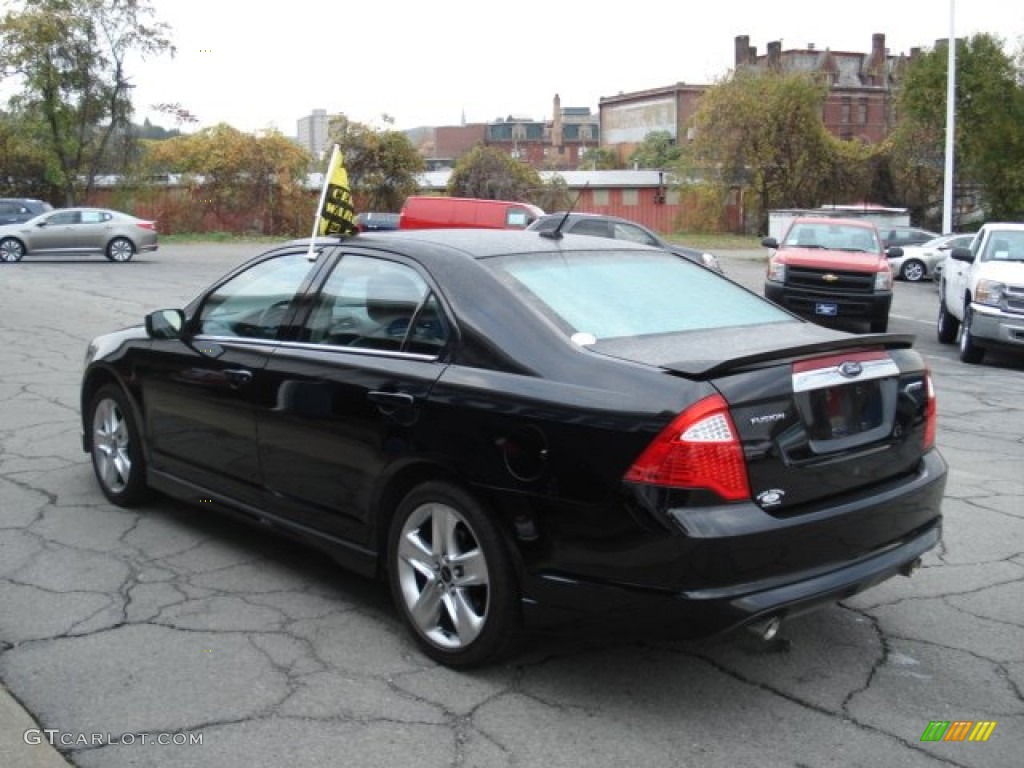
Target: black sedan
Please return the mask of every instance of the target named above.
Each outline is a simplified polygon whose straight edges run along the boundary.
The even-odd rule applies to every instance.
[[[348,568],[390,581],[398,611],[427,655],[452,667],[490,662],[508,651],[520,627],[600,625],[702,634],[750,624],[771,629],[789,615],[843,598],[897,574],[910,572],[939,540],[946,467],[935,447],[935,401],[928,371],[906,335],[855,336],[805,322],[708,269],[661,250],[612,240],[506,231],[429,230],[290,243],[242,264],[183,308],[151,312],[143,325],[98,337],[89,345],[81,392],[83,440],[104,495],[116,505],[138,505],[153,491],[240,515],[323,548]]]

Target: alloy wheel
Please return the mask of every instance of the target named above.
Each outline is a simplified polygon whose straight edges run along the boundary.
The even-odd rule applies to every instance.
[[[97,476],[107,491],[112,494],[119,494],[124,492],[132,478],[131,440],[128,424],[117,402],[110,398],[104,398],[97,403],[93,417],[92,454]]]
[[[453,650],[462,648],[473,642],[482,631],[487,620],[491,588],[488,562],[475,534],[465,516],[449,505],[437,502],[421,504],[409,515],[401,529],[397,555],[397,574],[402,596],[412,622],[425,639],[443,649]]]

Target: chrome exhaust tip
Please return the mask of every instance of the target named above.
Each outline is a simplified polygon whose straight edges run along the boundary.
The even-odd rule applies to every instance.
[[[747,630],[763,641],[770,642],[776,638],[781,627],[782,621],[779,616],[772,616],[770,618],[748,625]]]

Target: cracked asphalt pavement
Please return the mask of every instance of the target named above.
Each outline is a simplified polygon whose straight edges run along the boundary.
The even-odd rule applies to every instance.
[[[385,586],[347,573],[317,553],[198,508],[163,499],[137,510],[116,509],[101,496],[80,443],[78,386],[85,346],[94,335],[141,321],[145,311],[183,305],[212,280],[263,246],[237,244],[171,245],[122,266],[101,260],[30,260],[0,266],[0,682],[43,731],[43,745],[26,750],[25,720],[0,714],[0,763],[15,768],[60,758],[81,768],[319,766],[723,766],[938,766],[1019,767],[1024,750],[1024,360],[992,358],[982,366],[967,366],[934,340],[934,285],[897,283],[892,330],[915,332],[933,371],[939,398],[939,444],[950,466],[943,542],[913,579],[898,578],[839,604],[785,623],[781,640],[765,646],[744,634],[696,643],[596,637],[534,637],[519,655],[499,666],[465,673],[439,667],[420,655],[400,625]],[[921,742],[927,724],[937,720],[997,721],[988,742]],[[754,253],[722,253],[726,273],[760,292],[763,267]]]

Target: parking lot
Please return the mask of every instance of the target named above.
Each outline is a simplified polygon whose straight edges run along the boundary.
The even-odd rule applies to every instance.
[[[783,626],[782,640],[765,646],[745,633],[696,643],[584,636],[532,638],[521,653],[498,667],[461,673],[434,665],[417,651],[398,622],[385,586],[351,575],[317,553],[194,507],[163,499],[135,511],[112,507],[100,493],[80,441],[78,387],[85,345],[94,335],[137,322],[151,309],[182,306],[213,279],[262,247],[254,244],[170,245],[123,265],[101,259],[33,260],[0,265],[0,656],[0,680],[71,764],[90,768],[216,766],[223,768],[296,766],[723,766],[1020,766],[1024,747],[1024,360],[990,355],[983,366],[967,366],[935,339],[936,289],[932,283],[897,283],[890,331],[912,333],[931,367],[939,399],[938,444],[950,466],[943,543],[912,579],[900,578]],[[996,722],[987,741],[921,741],[932,721]],[[764,267],[757,253],[719,253],[726,273],[760,293]],[[0,759],[27,738],[0,716]]]

